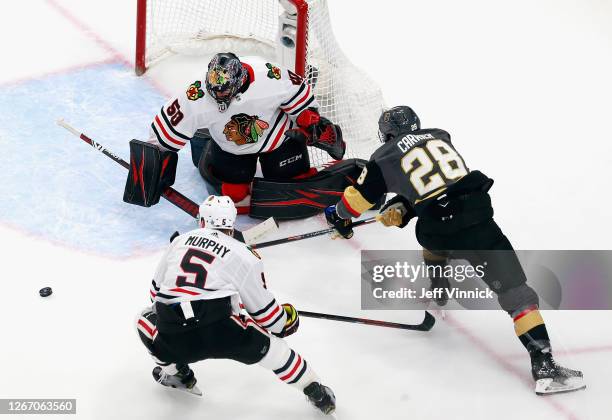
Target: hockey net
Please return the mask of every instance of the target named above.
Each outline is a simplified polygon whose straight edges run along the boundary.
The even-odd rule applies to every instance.
[[[378,86],[366,75],[349,61],[340,48],[333,34],[326,0],[138,0],[138,13],[136,59],[136,73],[141,74],[166,56],[175,54],[200,56],[229,51],[242,55],[258,55],[284,66],[307,78],[314,87],[315,94],[320,106],[320,113],[341,126],[347,146],[345,158],[352,157],[368,158],[377,145],[377,120],[384,106],[382,94]],[[310,148],[312,166],[321,166],[332,159],[326,153],[316,148]]]

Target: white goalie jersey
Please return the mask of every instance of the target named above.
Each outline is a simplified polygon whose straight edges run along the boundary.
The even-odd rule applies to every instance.
[[[150,291],[152,301],[167,304],[231,297],[233,311],[238,315],[243,307],[258,325],[271,332],[281,332],[286,322],[286,314],[273,295],[266,287],[262,261],[258,255],[244,244],[221,232],[212,229],[200,228],[176,237],[164,254],[156,270]],[[181,305],[184,311],[189,309],[190,305]]]
[[[198,80],[186,86],[185,90],[167,102],[155,117],[151,125],[151,141],[160,145],[167,150],[177,151],[184,147],[198,129],[208,129],[213,139],[222,150],[237,155],[267,153],[279,148],[285,139],[284,133],[295,126],[295,120],[300,113],[310,107],[318,107],[312,87],[298,75],[288,70],[282,69],[257,57],[240,59],[248,73],[248,82],[244,85],[241,93],[234,98],[226,111],[220,113],[216,101],[206,92],[205,81]]]

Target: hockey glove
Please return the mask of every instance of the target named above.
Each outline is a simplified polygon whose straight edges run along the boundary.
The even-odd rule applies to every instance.
[[[342,219],[337,213],[335,205],[325,208],[325,215],[329,226],[334,228],[334,232],[332,235],[332,239],[336,239],[340,237],[346,239],[350,239],[354,233],[352,227],[352,219]]]
[[[299,324],[299,315],[297,309],[293,305],[288,303],[285,303],[281,305],[287,316],[287,320],[283,329],[280,333],[274,334],[277,336],[282,338],[294,334],[298,330]]]
[[[376,217],[383,225],[387,227],[394,226],[402,228],[406,226],[409,222],[416,214],[408,201],[402,195],[398,195],[393,198],[383,205],[379,213]]]
[[[334,160],[342,160],[346,149],[346,144],[343,139],[342,132],[339,126],[334,124],[325,117],[321,117],[316,109],[312,108],[308,108],[299,115],[296,120],[298,128],[289,130],[285,133],[287,137],[300,140],[305,141],[308,146],[316,147],[327,152]]]

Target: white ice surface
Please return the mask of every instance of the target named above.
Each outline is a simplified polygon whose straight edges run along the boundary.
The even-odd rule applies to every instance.
[[[497,220],[517,249],[611,249],[609,175],[612,164],[612,141],[608,126],[612,88],[612,3],[603,1],[519,0],[505,4],[481,0],[410,2],[383,0],[374,3],[331,0],[331,12],[337,38],[350,58],[378,81],[390,106],[406,102],[418,111],[424,126],[447,128],[470,168],[482,170],[497,181],[492,191]],[[29,123],[44,130],[38,136],[23,138],[0,127],[0,145],[11,153],[2,160],[6,191],[29,188],[26,167],[49,169],[50,190],[31,195],[3,197],[0,203],[0,236],[3,264],[0,357],[0,397],[78,398],[78,419],[295,419],[322,418],[296,392],[259,367],[248,368],[233,362],[213,361],[193,365],[205,396],[200,399],[156,386],[150,375],[152,364],[133,329],[134,314],[147,303],[148,283],[163,244],[160,235],[141,234],[152,243],[142,252],[110,255],[94,243],[76,251],[68,238],[79,234],[83,244],[103,232],[112,241],[130,243],[134,231],[109,232],[108,226],[145,225],[146,210],[122,210],[102,194],[88,198],[101,208],[81,207],[97,222],[87,229],[86,213],[75,231],[70,216],[57,211],[56,199],[79,211],[71,196],[88,192],[77,171],[72,184],[60,160],[49,166],[47,154],[55,117],[43,111],[22,115],[16,125]],[[541,398],[533,394],[526,355],[514,336],[510,320],[501,312],[463,312],[454,312],[427,334],[303,319],[300,332],[287,340],[337,393],[339,419],[610,419],[609,387],[612,319],[611,312],[544,312],[559,362],[584,371],[588,389],[584,392]],[[32,100],[55,92],[40,89],[50,79],[40,76],[52,72],[81,78],[82,72],[64,70],[112,59],[133,60],[135,4],[123,1],[29,1],[7,3],[0,15],[0,37],[4,49],[0,77],[0,108],[10,110],[9,95],[19,85],[33,83]],[[354,240],[345,243],[322,238],[262,250],[270,286],[280,301],[290,301],[303,309],[416,323],[419,312],[368,312],[359,310],[359,249],[418,249],[411,228],[401,231],[369,226],[358,229]],[[112,162],[70,139],[62,152],[71,160],[87,160],[97,171],[80,174],[104,182],[104,170],[117,177]],[[158,68],[152,73],[161,97],[193,69],[192,63],[177,68]],[[54,229],[37,231],[12,219],[16,199],[25,200],[38,224],[47,216]],[[278,236],[324,228],[321,217],[284,225]],[[197,176],[185,169],[180,188],[189,196],[201,195]],[[166,218],[170,232],[187,224],[184,214],[168,205]],[[104,119],[82,120],[79,127],[104,137]],[[107,127],[127,139],[141,135],[147,127]],[[95,98],[104,112],[119,95],[101,89]],[[14,139],[40,143],[31,156],[19,155]],[[61,98],[68,112],[78,113],[82,103],[69,96]],[[37,290],[47,285],[56,292],[46,300],[39,297]],[[69,11],[72,21],[58,11],[57,4]],[[189,161],[188,153],[181,152],[181,162]],[[103,184],[105,194],[114,185]],[[62,227],[66,240],[57,235]]]

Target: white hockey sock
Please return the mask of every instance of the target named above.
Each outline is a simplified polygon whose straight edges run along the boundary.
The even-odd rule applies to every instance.
[[[313,382],[319,382],[320,380],[317,375],[300,355],[289,347],[285,341],[272,335],[270,337],[270,347],[268,352],[258,364],[274,372],[280,380],[302,391],[308,385]]]

